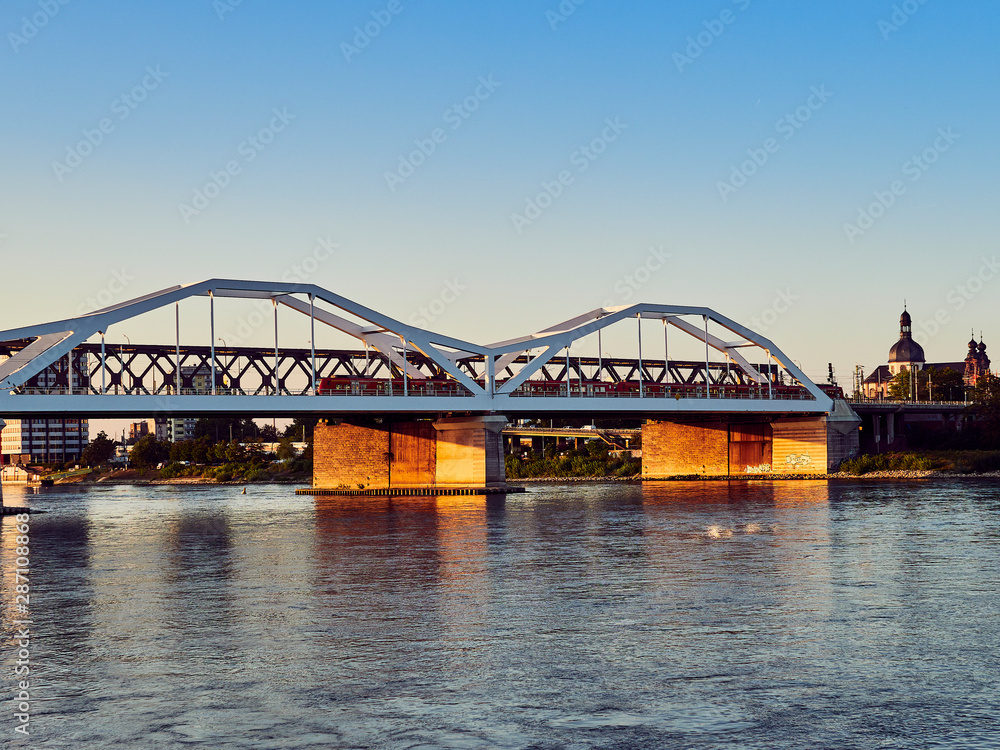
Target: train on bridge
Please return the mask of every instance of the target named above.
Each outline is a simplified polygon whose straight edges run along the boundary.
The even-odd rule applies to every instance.
[[[813,397],[803,386],[780,383],[772,384],[724,384],[644,382],[633,380],[612,382],[577,380],[549,380],[535,379],[524,382],[509,395],[516,397],[657,398],[705,398],[738,399],[805,400]],[[456,381],[449,379],[423,379],[348,377],[324,377],[319,382],[317,394],[323,396],[473,396],[471,392]],[[497,385],[502,386],[505,381],[498,378]]]

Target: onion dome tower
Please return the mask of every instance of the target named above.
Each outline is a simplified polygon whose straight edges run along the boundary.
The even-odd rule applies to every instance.
[[[913,369],[923,369],[926,361],[922,347],[912,339],[912,332],[911,317],[905,308],[900,318],[900,339],[890,348],[888,362],[890,373],[894,375],[902,371],[907,371]]]
[[[967,357],[964,378],[965,384],[969,386],[975,386],[979,378],[989,372],[990,360],[986,352],[986,346],[982,339],[982,334],[978,346],[973,338],[969,343],[969,352]]]
[[[974,386],[978,379],[980,373],[979,368],[980,359],[977,344],[974,338],[974,331],[973,336],[968,343],[968,352],[965,361],[965,367],[963,380],[966,386]]]

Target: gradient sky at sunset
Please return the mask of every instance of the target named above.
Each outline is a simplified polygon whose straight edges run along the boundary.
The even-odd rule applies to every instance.
[[[905,298],[929,360],[960,360],[972,327],[1000,352],[997,175],[1000,170],[998,99],[1000,7],[996,2],[783,1],[639,2],[297,2],[181,0],[167,4],[11,0],[0,11],[0,86],[7,115],[0,120],[0,252],[5,260],[1,328],[75,315],[92,300],[122,301],[170,285],[214,277],[285,279],[323,242],[337,245],[307,279],[406,321],[450,287],[462,290],[429,327],[484,343],[521,334],[602,304],[635,301],[707,305],[764,333],[819,379],[831,360],[846,383],[856,362],[870,370],[885,360]],[[629,281],[653,249],[670,258],[640,284]],[[131,341],[157,339],[161,331],[132,327]]]

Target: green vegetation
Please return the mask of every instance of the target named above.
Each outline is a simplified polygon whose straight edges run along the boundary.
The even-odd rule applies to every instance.
[[[857,476],[876,471],[929,470],[944,468],[941,462],[928,456],[911,453],[889,453],[876,455],[864,455],[844,461],[839,470]]]
[[[917,397],[919,401],[962,401],[965,397],[965,385],[961,374],[949,368],[938,369],[933,367],[929,367],[916,372],[917,386]],[[888,386],[888,395],[891,399],[904,400],[911,400],[911,372],[905,371],[897,374]]]
[[[147,435],[138,440],[131,450],[129,460],[134,468],[150,470],[154,467],[165,464],[158,474],[163,479],[188,478],[222,482],[246,482],[290,481],[312,473],[312,446],[308,446],[302,455],[297,455],[292,442],[303,434],[303,423],[298,421],[289,426],[284,437],[279,436],[270,425],[258,430],[251,420],[231,419],[204,419],[198,421],[195,430],[195,439],[173,443],[156,440],[154,436]],[[264,454],[261,441],[279,442],[275,455]],[[306,435],[311,434],[311,428],[306,424]],[[215,439],[216,433],[226,439]]]
[[[168,459],[170,454],[170,443],[162,443],[156,440],[154,435],[145,435],[137,441],[130,452],[129,459],[132,465],[138,468],[151,468]]]
[[[101,431],[86,447],[83,451],[79,463],[83,466],[93,467],[103,465],[109,462],[115,454],[116,447],[114,441],[111,440],[104,431]]]
[[[1000,378],[987,374],[980,378],[975,387],[967,391],[968,405],[962,418],[961,430],[957,430],[950,426],[942,426],[931,424],[916,424],[907,428],[907,445],[915,451],[979,451],[1000,450]],[[934,399],[945,397],[938,389],[939,376],[935,373],[932,378]],[[960,401],[966,394],[953,391],[948,396]],[[890,390],[891,395],[901,394],[906,396],[905,390]],[[926,398],[926,392],[920,391],[920,399]]]
[[[935,470],[966,474],[996,472],[1000,471],[1000,451],[968,450],[947,450],[922,453],[891,453],[876,455],[866,455],[844,461],[839,470],[858,476],[877,471]]]
[[[209,481],[247,483],[277,481],[292,479],[304,472],[308,472],[308,468],[296,469],[294,464],[290,465],[279,462],[252,461],[227,463],[217,466],[201,466],[187,465],[177,462],[172,462],[160,470],[160,477],[166,479],[173,479],[187,477]]]
[[[966,450],[968,451],[952,451],[935,454],[939,459],[944,461],[948,470],[963,474],[974,473],[983,473],[1000,471],[1000,451]]]
[[[958,447],[964,447],[995,450],[1000,449],[1000,378],[988,373],[979,379],[971,394],[973,405],[969,408],[974,420],[970,430],[963,430],[963,437],[967,438],[966,444]]]
[[[506,475],[508,479],[514,479],[548,477],[629,477],[641,474],[641,461],[630,457],[624,458],[610,454],[607,445],[601,441],[590,441],[585,449],[568,451],[562,456],[556,455],[555,449],[549,449],[545,457],[535,456],[526,459],[508,454],[505,459]]]

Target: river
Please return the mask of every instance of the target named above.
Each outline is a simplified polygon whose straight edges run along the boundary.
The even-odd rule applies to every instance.
[[[181,487],[5,488],[5,502],[49,511],[30,517],[30,606],[19,613],[14,569],[19,552],[15,517],[4,517],[0,540],[4,707],[0,715],[0,746],[42,748],[760,748],[1000,748],[1000,489],[991,481],[966,479],[913,482],[697,482],[532,485],[526,493],[500,498],[315,498],[296,495],[288,487]],[[16,621],[30,620],[29,738],[17,732]]]

